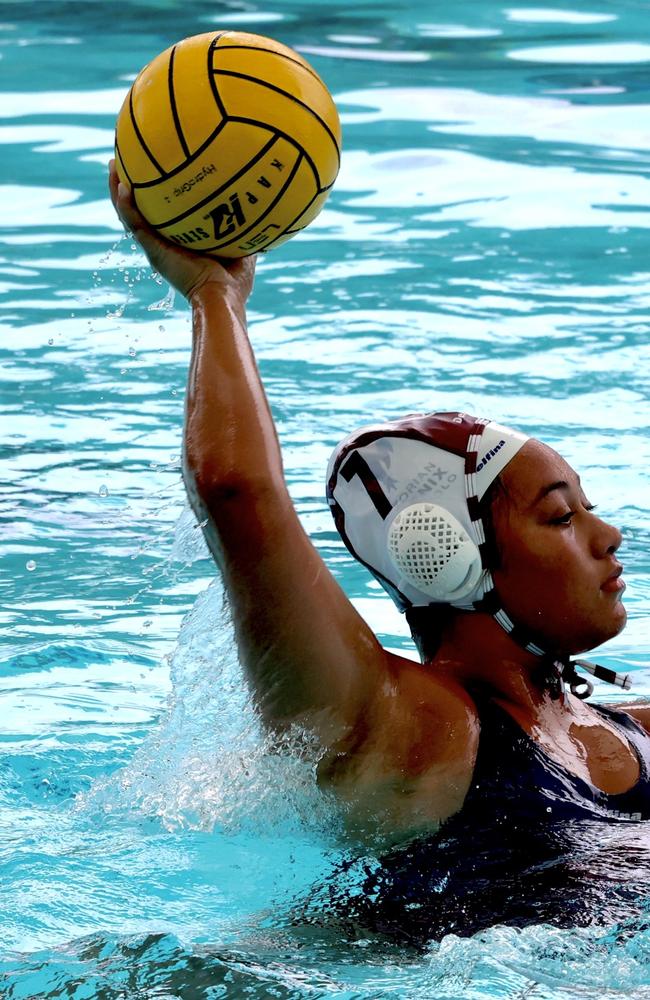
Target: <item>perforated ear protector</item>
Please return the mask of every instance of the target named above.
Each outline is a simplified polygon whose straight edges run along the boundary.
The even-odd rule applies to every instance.
[[[435,601],[447,603],[464,599],[475,589],[482,572],[481,554],[478,547],[455,516],[440,505],[427,502],[418,502],[402,509],[394,516],[388,526],[387,541],[390,558],[401,578]]]
[[[363,429],[342,442],[332,456],[328,472],[328,497],[338,530],[351,553],[371,571],[401,609],[439,602],[471,611],[494,589],[488,564],[480,501],[489,485],[527,440],[525,436],[489,421],[457,413],[414,415],[399,421]]]

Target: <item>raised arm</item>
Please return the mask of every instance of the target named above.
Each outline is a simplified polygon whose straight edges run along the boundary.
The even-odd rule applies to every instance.
[[[334,580],[302,528],[286,489],[277,435],[247,335],[245,305],[253,284],[254,262],[251,258],[222,263],[169,245],[148,228],[112,170],[110,191],[119,216],[141,245],[153,266],[190,300],[193,316],[193,343],[187,396],[184,447],[184,478],[191,505],[202,522],[209,548],[222,572],[233,615],[240,655],[260,709],[268,724],[279,728],[296,721],[314,729],[327,746],[349,735],[390,670],[392,657],[385,651]]]
[[[302,721],[319,730],[326,743],[339,738],[356,720],[386,667],[386,654],[332,577],[301,526],[286,488],[277,436],[246,332],[244,302],[237,294],[208,281],[190,296],[193,310],[193,344],[186,409],[184,475],[190,501],[199,519],[207,520],[205,532],[209,547],[223,574],[232,609],[240,652],[264,716],[273,724]]]

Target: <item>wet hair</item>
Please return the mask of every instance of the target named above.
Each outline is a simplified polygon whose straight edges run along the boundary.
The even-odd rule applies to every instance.
[[[412,607],[406,610],[405,615],[412,637],[422,661],[426,662],[434,657],[440,645],[444,631],[448,623],[455,615],[462,613],[449,604],[433,604],[428,606]]]
[[[439,647],[445,630],[448,624],[456,615],[464,613],[451,605],[439,603],[426,606],[407,608],[405,615],[414,643],[423,662],[434,657]],[[493,570],[500,567],[502,558],[494,527],[493,506],[497,499],[503,498],[507,500],[508,494],[499,475],[488,488],[480,502],[480,511],[486,538],[488,567]]]

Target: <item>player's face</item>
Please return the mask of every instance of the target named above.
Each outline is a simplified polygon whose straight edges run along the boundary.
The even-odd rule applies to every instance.
[[[626,612],[621,600],[625,587],[620,575],[622,568],[615,555],[623,539],[620,531],[597,516],[582,490],[577,474],[555,451],[535,440],[529,440],[500,476],[506,493],[498,493],[492,507],[492,515],[501,564],[493,573],[496,588],[509,615],[533,634],[542,645],[554,652],[575,654],[592,648],[619,633],[626,623]]]

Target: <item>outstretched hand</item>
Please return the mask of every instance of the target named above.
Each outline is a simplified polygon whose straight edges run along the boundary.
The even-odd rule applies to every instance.
[[[221,260],[177,247],[160,237],[147,223],[135,206],[131,192],[119,180],[113,159],[109,167],[109,186],[111,198],[116,211],[126,230],[131,232],[142,248],[153,269],[157,272],[190,301],[197,292],[208,283],[217,284],[226,292],[233,293],[244,304],[251,292],[254,278],[255,256],[229,260]]]

